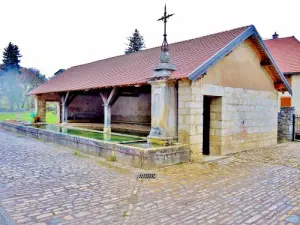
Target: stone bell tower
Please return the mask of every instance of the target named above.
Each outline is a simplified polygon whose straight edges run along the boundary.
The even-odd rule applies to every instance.
[[[148,143],[154,143],[164,145],[168,145],[177,140],[177,100],[176,81],[170,78],[172,71],[176,71],[176,66],[170,62],[169,48],[168,46],[166,29],[167,19],[168,19],[175,14],[167,14],[166,5],[165,7],[164,16],[157,21],[164,21],[164,39],[161,48],[160,59],[160,63],[156,67],[151,78],[148,83],[151,84],[151,129],[150,133],[148,137]]]

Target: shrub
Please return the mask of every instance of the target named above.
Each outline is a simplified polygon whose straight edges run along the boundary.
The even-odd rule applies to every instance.
[[[107,160],[107,161],[116,162],[117,160],[115,155],[112,155],[108,157]]]

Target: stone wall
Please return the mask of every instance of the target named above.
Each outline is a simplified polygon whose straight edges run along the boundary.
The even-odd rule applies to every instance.
[[[262,147],[269,146],[277,143],[277,128],[278,94],[274,87],[274,82],[270,73],[266,68],[260,65],[261,57],[250,39],[245,41],[238,46],[230,53],[208,69],[206,73],[202,78],[192,82],[188,80],[180,80],[178,86],[179,99],[178,106],[178,137],[179,141],[190,145],[191,153],[191,160],[201,159],[203,136],[203,96],[205,95],[213,97],[211,104],[210,143],[210,154],[214,155],[225,154]]]
[[[209,145],[211,155],[221,155],[222,137],[222,111],[222,97],[213,97],[211,102],[210,111],[210,147]]]
[[[141,93],[136,96],[120,96],[113,105],[111,109],[111,122],[127,122],[141,124],[147,124],[151,122],[151,93]],[[104,111],[103,102],[100,96],[90,95],[78,95],[68,107],[68,120],[71,121],[86,122],[86,121],[103,123],[104,119]]]
[[[197,161],[202,159],[203,125],[203,96],[201,92],[201,85],[200,81],[191,82],[190,80],[180,80],[178,83],[178,141],[181,143],[190,145],[191,155],[191,161]]]
[[[278,114],[278,141],[281,142],[288,141],[292,141],[293,139],[293,116],[295,113],[295,108],[293,107],[281,107],[281,109],[279,113]]]
[[[145,123],[150,124],[151,120],[151,94],[149,93],[140,93],[139,95],[135,97],[127,96],[120,96],[117,100],[113,105],[111,109],[112,121],[123,122],[141,123]]]
[[[71,121],[84,121],[103,122],[104,114],[103,102],[100,96],[84,95],[79,95],[75,97],[75,98],[68,107],[68,120]]]
[[[201,158],[203,137],[203,95],[215,96],[212,101],[211,106],[210,141],[210,149],[211,155],[221,155],[273,145],[277,143],[277,108],[278,101],[276,92],[253,90],[238,88],[224,87],[216,85],[204,84],[199,80],[192,82],[185,80],[179,81],[178,90],[179,95],[178,98],[178,141],[190,145],[192,161]]]
[[[271,77],[268,71],[260,65],[261,58],[257,54],[257,50],[253,50],[253,45],[250,40],[246,40],[237,47],[229,54],[225,57],[219,60],[216,64],[212,66],[207,70],[207,74],[202,78],[204,84],[208,84],[217,85],[225,87],[242,88],[250,90],[270,91],[274,91],[274,82]]]
[[[122,163],[131,165],[138,168],[149,169],[158,168],[189,161],[189,151],[188,146],[179,144],[169,146],[153,148],[145,148],[127,145],[114,142],[103,141],[79,136],[72,135],[65,133],[61,133],[48,130],[35,128],[30,126],[25,126],[17,124],[12,124],[0,121],[0,128],[41,140],[66,146],[88,154],[105,158],[109,158],[112,156],[116,157],[116,161]]]
[[[222,119],[221,123],[222,127],[221,129],[222,141],[221,153],[222,155],[235,152],[269,146],[277,144],[277,108],[278,101],[276,92],[251,90],[236,88],[224,87],[224,95],[222,98]]]
[[[292,97],[292,106],[295,107],[295,112],[296,114],[300,114],[300,74],[295,74],[297,75],[293,75],[291,79],[292,85],[293,96]]]

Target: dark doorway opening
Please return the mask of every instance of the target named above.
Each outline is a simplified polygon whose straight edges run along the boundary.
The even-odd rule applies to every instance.
[[[210,96],[204,96],[203,109],[203,151],[202,151],[204,155],[209,155],[210,153],[210,148],[209,150],[210,144],[210,112],[212,97]]]
[[[295,141],[295,140],[299,141],[300,139],[300,115],[295,115],[294,113],[293,118],[293,129],[292,133],[293,137],[292,140]]]

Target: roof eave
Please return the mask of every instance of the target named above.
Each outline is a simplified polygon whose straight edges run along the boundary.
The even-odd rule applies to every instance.
[[[254,26],[251,26],[248,28],[233,40],[209,59],[197,68],[191,73],[188,76],[189,79],[194,81],[204,75],[210,67],[214,65],[222,58],[223,58],[229,53],[236,47],[243,42],[250,36],[253,34],[254,30]]]
[[[190,74],[188,76],[189,79],[193,81],[197,79],[202,77],[205,73],[206,74],[208,69],[212,66],[216,64],[219,60],[223,58],[235,48],[247,39],[252,35],[256,36],[263,47],[275,68],[285,86],[290,94],[292,95],[292,90],[290,86],[270,53],[256,29],[253,25],[250,26],[244,31],[228,44],[209,59],[204,63],[197,68]]]
[[[300,71],[298,72],[285,72],[282,74],[287,75],[300,75]]]
[[[62,90],[50,90],[45,92],[37,91],[35,90],[39,88],[33,89],[33,90],[28,92],[27,95],[39,95],[53,93],[62,93],[70,91],[72,92],[81,91],[89,90],[104,89],[116,87],[122,87],[137,86],[135,85],[141,86],[148,85],[148,83],[146,82],[134,82],[136,83],[132,83],[120,85],[111,85],[98,87],[94,87],[78,89],[74,89],[70,90],[66,89]]]
[[[271,61],[271,62],[274,66],[276,70],[284,84],[291,96],[292,94],[292,90],[288,82],[283,74],[279,68],[279,67],[273,57],[268,49],[265,44],[262,38],[254,26],[253,25],[254,30],[254,34],[258,39],[261,45],[262,45],[268,56]]]

